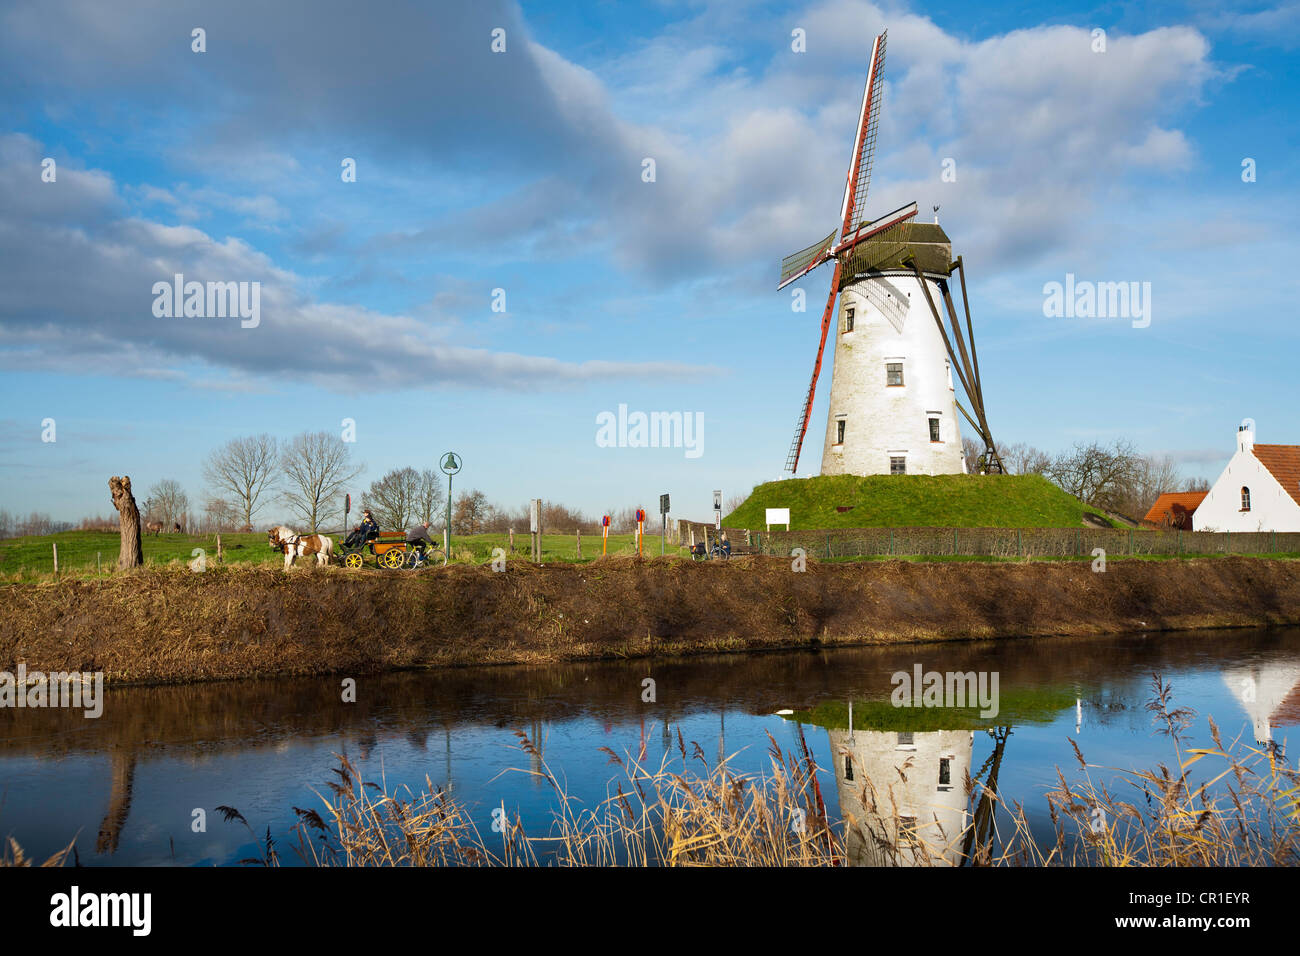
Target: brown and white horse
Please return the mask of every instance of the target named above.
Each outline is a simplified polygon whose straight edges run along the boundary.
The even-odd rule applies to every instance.
[[[298,557],[315,554],[317,565],[328,565],[333,555],[334,542],[330,536],[317,534],[301,535],[282,525],[268,530],[268,538],[271,549],[282,552],[285,556],[285,570],[289,569]]]
[[[144,528],[145,533],[157,535],[163,530],[163,523],[159,521],[151,521],[145,523]]]

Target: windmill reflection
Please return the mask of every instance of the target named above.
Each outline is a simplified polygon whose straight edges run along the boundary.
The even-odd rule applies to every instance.
[[[850,706],[850,728],[827,727],[844,827],[846,860],[850,866],[987,865],[992,854],[998,778],[1011,727],[970,730],[889,731],[853,728]],[[971,774],[975,733],[987,733],[993,741],[993,750],[977,772]]]

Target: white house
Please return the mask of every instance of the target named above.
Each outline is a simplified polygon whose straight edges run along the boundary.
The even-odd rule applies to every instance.
[[[1279,725],[1294,725],[1300,721],[1300,667],[1288,661],[1261,661],[1246,666],[1226,668],[1222,674],[1224,682],[1237,698],[1252,722],[1255,742],[1261,746],[1273,740],[1273,728]]]
[[[1248,420],[1237,431],[1237,448],[1224,471],[1196,510],[1196,530],[1244,532],[1267,531],[1300,532],[1300,445],[1276,445],[1256,444],[1254,424]]]

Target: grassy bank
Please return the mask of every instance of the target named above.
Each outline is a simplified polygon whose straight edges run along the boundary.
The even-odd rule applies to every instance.
[[[57,545],[60,572],[79,576],[111,573],[115,568],[119,550],[118,532],[72,531],[57,534],[0,540],[0,579],[18,580],[47,578],[52,575],[54,550]],[[182,566],[193,560],[196,548],[202,550],[212,561],[217,551],[216,535],[162,534],[142,537],[145,565],[153,567]],[[225,533],[221,535],[224,564],[250,567],[282,565],[283,557],[269,548],[265,531],[246,534]],[[510,549],[509,534],[453,535],[452,556],[456,561],[481,562],[490,560],[494,548]],[[543,561],[580,561],[575,533],[543,534]],[[631,554],[635,552],[634,534],[612,534],[608,543],[609,554]],[[590,560],[601,555],[601,535],[583,531],[581,560]],[[527,533],[514,536],[514,555],[526,555],[530,547]],[[647,536],[643,547],[657,555],[660,547],[659,538]],[[367,565],[375,565],[374,556],[366,555]],[[434,539],[441,540],[440,531],[434,528]]]
[[[412,572],[214,567],[199,575],[183,569],[142,569],[105,578],[0,584],[0,670],[103,670],[110,681],[175,682],[280,675],[371,673],[400,668],[636,657],[775,648],[1300,623],[1300,562],[1236,558],[1172,562],[1116,561],[1102,574],[1074,562],[1005,563],[896,561],[841,564],[809,562],[807,572],[794,573],[788,559],[755,557],[719,563],[611,558],[580,565],[511,563],[505,573],[469,564]]]
[[[1096,513],[1041,476],[989,475],[879,475],[867,476],[837,475],[769,482],[757,486],[743,504],[723,519],[725,527],[764,529],[766,508],[790,508],[791,530],[896,527],[1081,528],[1085,512]]]

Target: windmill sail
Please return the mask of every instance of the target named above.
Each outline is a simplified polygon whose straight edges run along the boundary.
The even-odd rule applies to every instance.
[[[835,244],[837,231],[833,230],[826,238],[783,259],[781,265],[781,276],[777,291],[809,272],[828,259]]]
[[[841,214],[843,236],[847,237],[861,220],[870,183],[883,90],[883,71],[887,34],[885,30],[874,40],[870,67],[865,86],[857,133],[847,178]]]

